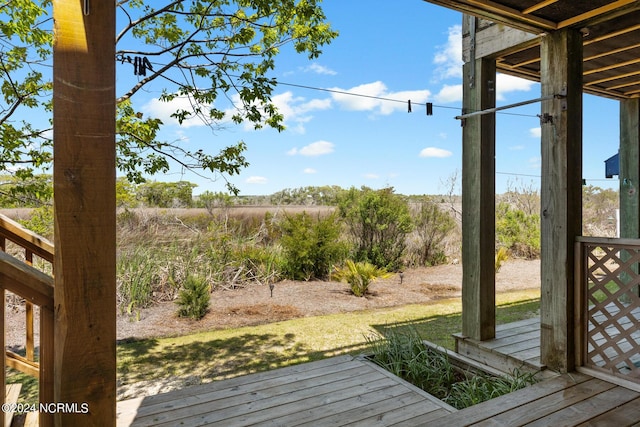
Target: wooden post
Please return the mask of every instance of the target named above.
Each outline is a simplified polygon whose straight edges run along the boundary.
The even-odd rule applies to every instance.
[[[55,416],[55,426],[115,426],[116,367],[115,258],[115,2],[94,0],[53,0],[54,39],[54,155],[55,271],[54,398],[57,403],[88,404],[88,414],[84,413],[82,405],[76,413],[58,412]]]
[[[574,307],[574,241],[582,232],[582,37],[578,31],[566,29],[554,32],[542,38],[541,51],[541,79],[543,96],[567,94],[561,98],[542,102],[542,128],[541,236],[541,360],[551,369],[561,371],[573,370],[575,359],[573,319]]]
[[[640,98],[627,99],[620,102],[620,123],[619,176],[620,234],[619,238],[640,238],[640,204],[639,200],[640,180]],[[625,252],[621,252],[621,260],[626,261],[629,255]],[[630,280],[630,276],[625,273],[621,276],[624,281]],[[640,287],[634,287],[634,294],[640,294]],[[638,267],[635,263],[632,267],[637,273]]]
[[[640,181],[640,99],[636,98],[620,101],[620,149],[619,154],[620,168],[619,172],[620,184],[620,238],[640,238],[640,205],[639,201]]]
[[[475,340],[487,340],[495,337],[495,113],[465,118],[463,122],[462,213],[463,242],[462,246],[463,274],[462,299],[462,334]],[[473,59],[464,65],[463,99],[464,113],[473,112],[495,107],[495,93],[496,67],[495,60],[485,58]],[[475,17],[467,17],[465,22]]]

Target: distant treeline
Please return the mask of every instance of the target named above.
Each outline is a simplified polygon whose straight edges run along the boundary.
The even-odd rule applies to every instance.
[[[116,190],[117,206],[123,208],[149,207],[170,208],[199,208],[214,209],[218,207],[254,205],[259,206],[298,205],[337,206],[339,201],[349,190],[336,186],[310,186],[290,189],[288,188],[269,195],[232,195],[226,192],[204,191],[194,195],[197,185],[188,181],[164,182],[151,180],[138,184],[132,183],[122,176],[116,180]],[[18,178],[10,175],[0,176],[0,208],[33,208],[52,204],[53,190],[52,175],[43,174],[22,178]],[[420,200],[425,196],[402,196],[409,200]]]

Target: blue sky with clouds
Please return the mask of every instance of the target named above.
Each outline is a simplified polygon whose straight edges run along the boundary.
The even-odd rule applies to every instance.
[[[445,182],[458,171],[458,184],[460,180],[462,130],[455,116],[460,114],[462,91],[461,44],[461,14],[418,0],[404,0],[393,3],[377,0],[325,0],[323,4],[328,19],[341,35],[313,62],[284,48],[279,57],[274,75],[282,84],[277,87],[273,100],[284,115],[287,130],[279,133],[270,129],[255,131],[243,126],[228,125],[213,136],[211,130],[198,121],[167,126],[165,137],[170,140],[182,140],[187,148],[210,147],[212,152],[243,139],[248,147],[246,156],[251,165],[231,180],[244,195],[268,194],[287,188],[324,185],[384,187],[392,186],[402,194],[438,194],[446,191]],[[510,187],[539,186],[540,154],[539,103],[497,114],[496,180],[498,193]],[[616,188],[616,180],[604,180],[604,160],[618,151],[618,102],[585,95],[584,136],[584,175],[588,184]],[[539,84],[499,74],[497,82],[498,105],[509,104],[541,96]],[[224,182],[211,182],[177,169],[162,179],[171,180],[186,179],[199,185],[195,192],[224,191]],[[169,124],[168,109],[151,97],[136,100],[144,112],[161,117]],[[423,103],[433,102],[433,115],[427,117]],[[299,87],[306,86],[332,90],[327,92]],[[340,92],[357,93],[367,97],[350,96]],[[408,100],[412,100],[412,113],[408,112]],[[399,102],[379,100],[375,98],[393,99]]]

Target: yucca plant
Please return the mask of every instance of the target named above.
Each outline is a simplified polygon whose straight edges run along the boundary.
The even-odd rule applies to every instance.
[[[182,288],[179,293],[177,304],[179,305],[178,316],[183,317],[188,317],[197,320],[201,319],[208,311],[210,300],[210,286],[204,278],[190,275],[186,278]]]
[[[367,262],[358,262],[356,263],[351,260],[347,260],[345,264],[342,268],[337,268],[332,275],[333,279],[346,282],[350,285],[352,293],[356,296],[361,297],[367,293],[369,286],[373,280],[380,278],[387,278],[392,275],[383,268],[379,268],[372,264]]]
[[[505,262],[508,258],[508,251],[506,247],[502,246],[501,246],[496,253],[495,258],[495,273],[498,273],[501,267],[503,262]]]

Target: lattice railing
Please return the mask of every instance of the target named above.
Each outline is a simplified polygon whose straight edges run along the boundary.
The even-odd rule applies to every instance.
[[[640,299],[639,295],[640,283],[640,240],[595,238],[579,237],[578,242],[579,272],[576,292],[578,328],[577,339],[578,364],[629,380],[640,383]]]

